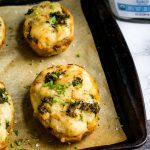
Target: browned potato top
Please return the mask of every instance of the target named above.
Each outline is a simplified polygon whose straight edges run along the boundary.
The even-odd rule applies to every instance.
[[[39,55],[44,56],[49,56],[58,54],[64,51],[69,45],[73,39],[74,31],[73,17],[67,8],[66,8],[59,3],[58,2],[54,2],[44,1],[46,2],[42,2],[28,10],[25,17],[24,28],[24,36],[27,41],[30,45]]]
[[[50,130],[52,134],[53,134],[63,142],[70,141],[77,141],[81,140],[82,136],[94,130],[96,126],[98,120],[99,112],[99,99],[100,99],[97,85],[92,77],[82,67],[75,65],[59,65],[57,66],[53,66],[41,72],[35,80],[32,85],[30,91],[31,100],[34,111],[34,115],[39,119],[44,126]]]

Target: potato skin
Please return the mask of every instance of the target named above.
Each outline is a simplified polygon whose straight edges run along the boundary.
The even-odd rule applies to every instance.
[[[8,119],[11,119],[7,121],[9,121],[9,125],[7,129],[6,128],[7,133],[7,137],[6,135],[5,140],[1,141],[3,140],[0,140],[0,149],[5,149],[3,148],[7,147],[7,143],[10,136],[13,130],[14,115],[14,109],[13,102],[10,95],[8,93],[7,91],[8,96],[7,94],[8,98],[8,101],[10,109],[10,112],[8,113],[11,113],[9,117],[11,117]],[[4,83],[0,81],[0,89],[6,88],[5,87]],[[2,106],[5,104],[0,104],[1,106],[0,107],[0,111],[2,107],[4,108],[5,106]],[[1,132],[0,134],[0,139],[1,137]],[[7,108],[6,111],[8,111]]]
[[[0,48],[1,48],[5,41],[6,33],[6,29],[5,24],[2,18],[0,16]]]
[[[26,15],[23,29],[25,39],[33,50],[39,55],[42,56],[50,56],[59,54],[66,50],[72,41],[74,36],[74,20],[72,15],[68,9],[56,2],[52,2],[44,1],[46,2],[41,2],[39,5],[35,6],[28,11],[33,10],[33,12],[32,13],[28,15],[29,14]],[[66,25],[62,24],[59,24],[55,26],[53,25],[49,22],[50,18],[49,14],[59,12],[68,16],[70,17],[66,19]],[[31,40],[33,39],[29,38],[29,33],[32,38],[37,40]],[[42,9],[43,9],[47,10],[43,12]],[[33,15],[34,13],[38,15]],[[52,7],[49,6],[53,5],[52,6]]]
[[[97,124],[99,116],[99,109],[95,114],[91,111],[85,110],[80,110],[80,105],[76,106],[79,108],[73,110],[73,112],[77,113],[77,115],[73,116],[67,114],[68,108],[73,108],[75,103],[79,103],[83,104],[86,103],[91,104],[95,104],[93,103],[99,104],[100,97],[97,85],[94,79],[81,67],[77,65],[73,65],[69,64],[71,65],[63,65],[53,66],[41,72],[34,81],[31,86],[30,93],[31,104],[32,104],[34,112],[34,117],[36,117],[42,123],[44,127],[48,129],[50,133],[57,137],[62,142],[74,142],[79,141],[86,135],[92,132],[95,128]],[[55,89],[50,89],[49,87],[45,86],[44,87],[46,77],[48,73],[58,72],[56,71],[60,71],[64,72],[57,80],[55,84]],[[53,103],[49,104],[44,103],[49,110],[48,112],[44,110],[43,108],[44,112],[42,115],[39,111],[39,107],[42,103],[42,99],[45,97],[54,97],[57,101]],[[57,93],[57,87],[60,85],[67,85],[64,93],[62,94]],[[79,80],[79,76],[82,80],[82,84],[76,85],[80,82],[73,82],[77,77]],[[73,104],[68,104],[68,100],[72,100],[70,99],[74,100]],[[63,106],[62,107],[62,103],[67,103]]]

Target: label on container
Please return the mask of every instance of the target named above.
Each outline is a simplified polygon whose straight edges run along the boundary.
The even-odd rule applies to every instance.
[[[119,15],[119,16],[123,17],[142,18],[150,18],[150,0],[115,0],[115,3],[117,11]]]

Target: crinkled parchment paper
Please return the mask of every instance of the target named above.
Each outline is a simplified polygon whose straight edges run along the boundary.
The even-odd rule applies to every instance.
[[[75,21],[75,35],[74,40],[70,47],[63,53],[59,55],[47,58],[43,58],[36,55],[27,44],[23,39],[22,28],[23,21],[24,19],[24,15],[31,6],[10,6],[0,7],[0,14],[5,21],[7,28],[7,35],[6,42],[0,50],[0,80],[4,82],[14,101],[15,111],[15,118],[14,129],[19,131],[18,136],[13,133],[11,137],[10,142],[16,148],[23,148],[27,150],[40,149],[38,150],[73,149],[78,148],[78,149],[96,146],[108,145],[124,141],[126,137],[122,129],[117,116],[103,70],[100,63],[99,57],[96,50],[91,33],[81,9],[80,2],[79,0],[65,0],[60,2],[70,9],[74,17]],[[28,91],[28,87],[32,82],[39,72],[48,67],[55,64],[78,64],[84,66],[89,73],[95,78],[99,86],[101,98],[101,102],[100,119],[99,123],[95,131],[91,134],[86,137],[80,142],[72,144],[62,144],[54,137],[47,132],[38,121],[33,118],[32,111]],[[25,142],[21,142],[20,146],[18,146],[13,142],[20,139]],[[8,150],[13,148],[8,145]],[[78,53],[80,57],[76,57]]]

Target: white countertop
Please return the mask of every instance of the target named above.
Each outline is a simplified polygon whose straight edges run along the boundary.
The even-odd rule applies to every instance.
[[[147,119],[150,120],[150,24],[145,24],[131,23],[127,22],[117,21],[127,43],[131,53],[137,70],[139,77],[143,93],[144,100],[145,104],[146,110]]]

